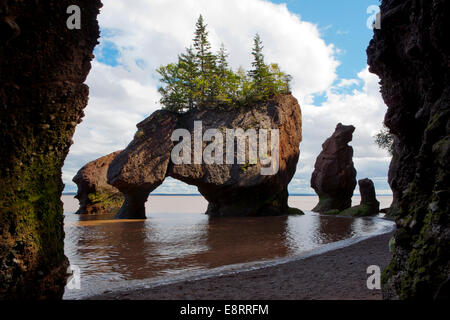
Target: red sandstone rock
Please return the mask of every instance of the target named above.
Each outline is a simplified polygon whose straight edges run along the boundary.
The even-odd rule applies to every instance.
[[[107,183],[107,172],[110,164],[121,151],[118,151],[98,159],[89,163],[82,168],[72,180],[78,185],[78,192],[76,196],[80,203],[80,207],[76,214],[101,214],[116,213],[123,204],[124,198],[120,191]]]
[[[351,200],[356,184],[356,171],[353,164],[353,148],[347,144],[352,140],[352,137],[356,127],[338,124],[334,133],[323,145],[323,150],[319,155],[315,164],[315,169],[311,178],[311,186],[319,196],[319,203],[312,211],[323,213],[337,213],[351,207]]]
[[[301,212],[290,208],[287,204],[288,195],[287,186],[295,173],[300,151],[299,146],[302,138],[301,131],[301,112],[297,100],[291,95],[280,95],[263,104],[245,108],[193,110],[184,114],[176,114],[163,111],[158,111],[138,126],[139,131],[132,143],[112,162],[108,174],[108,181],[126,195],[126,200],[117,218],[145,218],[144,204],[149,194],[161,184],[167,175],[189,184],[197,186],[200,193],[209,201],[208,214],[216,216],[244,216],[281,215]],[[187,164],[175,165],[170,160],[170,154],[174,146],[170,138],[173,131],[177,128],[189,130],[193,137],[194,121],[203,121],[203,131],[212,128],[221,130],[239,128],[246,129],[280,129],[279,169],[275,175],[265,176],[261,174],[261,163],[240,165],[235,160],[235,164]]]
[[[121,209],[116,216],[118,218],[130,218],[145,219],[145,209],[144,205],[150,193],[163,183],[166,177],[169,164],[171,151],[174,145],[170,138],[178,122],[178,115],[165,111],[157,111],[148,118],[137,125],[138,131],[133,140],[126,149],[115,158],[110,166],[108,174],[108,182],[125,194],[125,201]]]
[[[380,211],[380,204],[376,198],[376,194],[374,185],[372,180],[366,178],[358,181],[361,197],[361,201],[360,205],[349,208],[340,213],[340,215],[352,216],[359,217],[379,215]]]

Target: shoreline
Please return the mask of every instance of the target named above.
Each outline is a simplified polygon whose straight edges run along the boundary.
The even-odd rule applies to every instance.
[[[368,276],[366,270],[371,265],[377,265],[383,270],[392,258],[388,245],[389,241],[393,235],[394,231],[391,232],[361,240],[351,245],[315,254],[297,260],[257,269],[222,275],[218,275],[202,279],[184,280],[174,283],[162,285],[150,288],[137,288],[112,292],[86,297],[89,300],[378,300],[382,299],[381,290],[368,290],[366,284]]]

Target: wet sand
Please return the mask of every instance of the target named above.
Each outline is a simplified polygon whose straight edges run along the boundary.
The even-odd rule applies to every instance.
[[[378,265],[382,270],[388,264],[391,258],[388,248],[388,244],[393,232],[365,240],[350,246],[300,260],[272,267],[195,281],[186,281],[150,289],[143,289],[131,291],[105,293],[99,296],[91,297],[90,299],[156,300],[298,300],[377,300],[382,299],[380,290],[369,291],[366,284],[368,276],[366,272],[368,265]]]

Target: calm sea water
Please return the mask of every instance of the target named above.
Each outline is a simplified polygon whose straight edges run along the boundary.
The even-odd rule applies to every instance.
[[[65,216],[65,253],[72,265],[79,267],[81,274],[81,290],[66,290],[65,299],[74,299],[102,293],[117,288],[125,288],[145,283],[149,284],[191,275],[197,275],[229,265],[248,266],[255,262],[271,261],[300,255],[338,241],[375,234],[391,226],[390,222],[381,219],[361,218],[356,219],[340,217],[321,216],[310,211],[317,204],[318,198],[305,196],[291,197],[289,201],[291,206],[303,209],[305,216],[249,218],[211,218],[205,215],[207,204],[203,197],[183,196],[151,196],[147,204],[147,221],[115,221],[112,216],[80,216],[73,214],[78,208],[78,202],[71,196],[63,196]],[[382,208],[387,207],[392,203],[392,197],[378,197]],[[359,203],[360,197],[354,197],[354,204]]]

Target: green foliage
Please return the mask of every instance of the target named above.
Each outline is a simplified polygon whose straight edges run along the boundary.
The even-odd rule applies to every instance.
[[[258,33],[254,39],[254,47],[252,51],[254,58],[252,69],[247,73],[242,67],[235,72],[230,68],[227,60],[228,54],[223,44],[217,54],[212,54],[211,45],[208,39],[207,26],[201,15],[196,24],[196,29],[193,41],[193,47],[186,49],[185,53],[179,55],[177,63],[172,63],[157,69],[162,85],[158,90],[162,96],[160,101],[164,108],[176,112],[183,112],[195,108],[227,107],[236,105],[243,106],[253,103],[266,100],[274,95],[289,92],[292,77],[282,72],[277,64],[266,65],[264,59],[262,42]]]
[[[375,140],[375,142],[379,147],[388,151],[392,155],[393,155],[394,149],[394,138],[387,128],[384,128],[378,133],[374,136]]]
[[[254,62],[252,63],[253,69],[248,73],[250,77],[253,81],[254,89],[256,92],[261,93],[266,89],[265,84],[271,81],[271,76],[269,72],[269,68],[264,61],[264,57],[262,53],[263,47],[259,34],[256,34],[254,41],[254,46],[252,52],[253,57],[254,55]]]
[[[123,194],[119,193],[106,192],[96,191],[98,192],[88,194],[88,197],[92,205],[97,205],[98,212],[103,213],[116,213],[122,207],[124,200]]]

